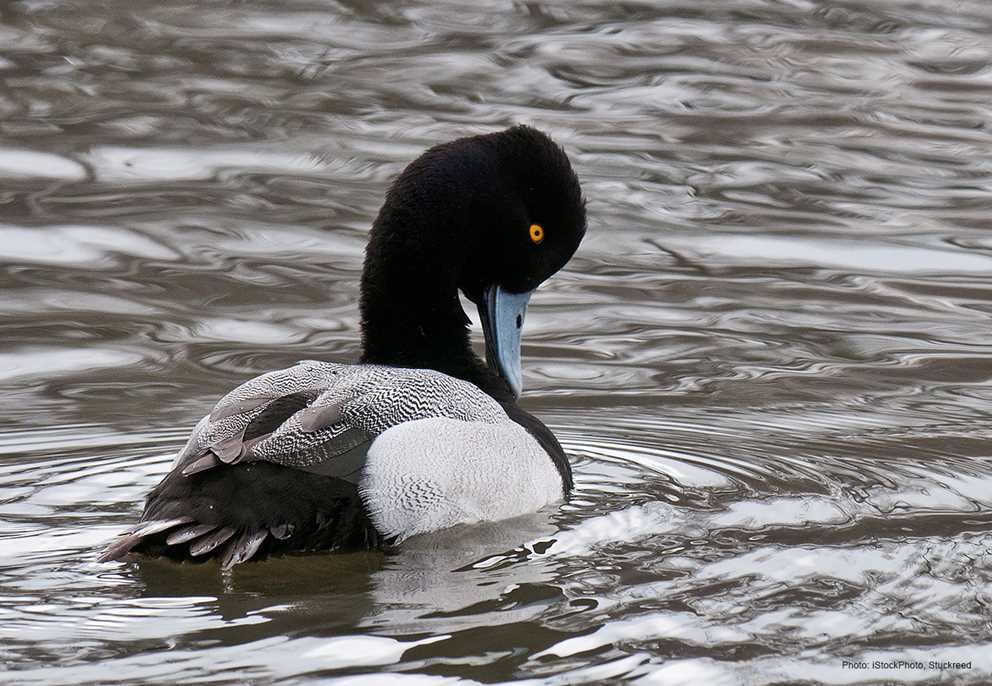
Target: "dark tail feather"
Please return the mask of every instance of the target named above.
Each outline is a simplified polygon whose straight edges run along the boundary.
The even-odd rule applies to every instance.
[[[189,549],[190,555],[197,557],[205,554],[213,550],[232,537],[236,532],[234,528],[227,526],[204,536],[196,540],[190,544]]]
[[[166,544],[171,546],[178,545],[191,541],[212,531],[217,528],[217,525],[211,524],[195,524],[171,531],[166,538]]]
[[[116,540],[107,546],[97,560],[103,562],[120,559],[141,542],[144,538],[193,521],[193,517],[187,516],[172,518],[173,519],[148,521],[123,534]]]
[[[131,552],[200,561],[217,557],[225,568],[252,559],[260,559],[271,553],[344,549],[371,549],[379,546],[382,541],[369,519],[354,484],[340,479],[263,462],[218,466],[187,475],[177,470],[170,473],[149,495],[141,524],[110,544],[100,556],[101,561],[118,560]]]
[[[264,529],[260,530],[250,530],[244,532],[228,546],[221,558],[221,564],[222,568],[227,569],[235,565],[251,559],[268,536],[268,530]]]

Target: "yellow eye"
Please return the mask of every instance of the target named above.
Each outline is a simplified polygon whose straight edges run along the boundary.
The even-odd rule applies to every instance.
[[[540,244],[544,239],[544,230],[540,225],[536,224],[532,224],[529,228],[529,234],[531,239],[534,244]]]

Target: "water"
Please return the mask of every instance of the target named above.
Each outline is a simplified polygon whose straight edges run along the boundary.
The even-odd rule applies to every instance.
[[[190,3],[27,1],[0,6],[0,655],[4,684],[375,682],[386,671],[415,685],[530,680],[544,684],[988,683],[992,678],[992,138],[992,6],[984,0],[561,2],[498,4],[315,2]],[[590,234],[573,261],[534,298],[525,333],[525,404],[559,434],[573,461],[578,489],[570,503],[520,520],[423,537],[394,552],[283,558],[232,570],[146,561],[98,564],[94,551],[132,522],[194,421],[224,392],[250,376],[306,358],[350,359],[358,352],[356,289],[366,231],[390,179],[427,145],[516,122],[544,127],[568,148],[589,199]],[[894,660],[920,661],[923,668],[878,666]],[[929,661],[971,662],[970,667],[939,669]]]

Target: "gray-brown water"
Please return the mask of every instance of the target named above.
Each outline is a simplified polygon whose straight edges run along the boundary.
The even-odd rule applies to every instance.
[[[543,684],[989,683],[992,674],[992,4],[984,0],[755,0],[631,3],[152,2],[27,0],[0,4],[0,663],[4,684],[377,682],[386,671],[414,685],[532,680]],[[194,421],[224,392],[248,377],[307,358],[346,360],[358,353],[356,290],[365,235],[390,179],[425,147],[461,135],[496,130],[518,121],[550,131],[570,152],[589,199],[590,234],[571,264],[534,297],[525,333],[525,405],[554,428],[571,456],[579,484],[572,502],[520,520],[423,537],[393,552],[282,558],[233,570],[150,561],[98,564],[94,551],[132,522]],[[971,663],[941,670],[929,661]]]

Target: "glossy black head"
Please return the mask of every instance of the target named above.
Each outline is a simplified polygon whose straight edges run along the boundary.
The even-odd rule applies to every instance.
[[[406,168],[391,187],[370,234],[362,282],[362,304],[364,356],[365,361],[433,368],[478,382],[480,363],[468,346],[467,321],[458,299],[459,289],[483,309],[487,293],[495,289],[510,295],[530,292],[565,265],[578,246],[586,230],[585,210],[579,183],[563,150],[544,134],[527,126],[517,126],[498,133],[464,138],[431,148]]]
[[[482,232],[480,243],[463,268],[459,285],[469,298],[478,303],[482,288],[488,285],[497,285],[512,293],[531,291],[563,267],[575,252],[586,231],[585,207],[578,180],[564,151],[542,132],[527,126],[517,126],[489,137],[499,164],[496,182],[482,202],[487,207],[479,213]]]

